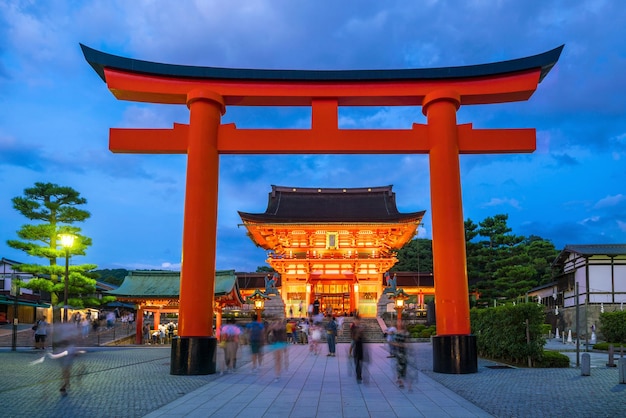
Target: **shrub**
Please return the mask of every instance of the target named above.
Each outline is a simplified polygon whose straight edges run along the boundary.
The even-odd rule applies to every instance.
[[[540,368],[567,368],[570,366],[570,362],[569,357],[561,353],[553,351],[544,351],[542,357],[535,362],[534,366]]]
[[[408,329],[410,334],[410,337],[415,338],[430,338],[431,336],[436,334],[436,326],[434,325],[427,327],[423,324],[410,325]]]
[[[616,311],[612,312],[605,312],[600,314],[600,329],[604,337],[607,341],[611,341],[615,343],[626,343],[626,311]]]
[[[412,333],[420,333],[427,327],[423,324],[412,324],[414,325],[410,325],[408,330]]]
[[[594,344],[593,349],[595,350],[599,350],[608,351],[609,349],[609,345],[613,345],[614,350],[617,354],[620,350],[620,348],[622,345],[626,351],[626,344],[619,343],[605,342],[602,342]]]

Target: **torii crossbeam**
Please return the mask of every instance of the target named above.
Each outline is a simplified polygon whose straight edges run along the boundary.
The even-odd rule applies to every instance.
[[[433,341],[433,370],[444,373],[472,373],[477,371],[476,341],[470,329],[466,255],[458,154],[521,153],[535,151],[536,134],[534,129],[474,129],[471,124],[457,125],[456,113],[461,105],[489,104],[528,100],[559,58],[563,46],[531,57],[480,65],[426,69],[331,71],[237,69],[172,65],[130,59],[104,53],[81,45],[85,57],[117,99],[131,101],[187,105],[190,111],[190,124],[174,124],[173,129],[110,129],[110,151],[121,153],[188,154],[182,255],[179,336],[172,345],[171,374],[214,374],[216,341],[212,332],[212,318],[220,154],[429,154],[431,187],[433,245],[437,334]],[[229,106],[311,106],[311,129],[239,129],[233,124],[221,124],[221,117]],[[421,106],[428,123],[414,125],[408,129],[338,129],[338,106]]]

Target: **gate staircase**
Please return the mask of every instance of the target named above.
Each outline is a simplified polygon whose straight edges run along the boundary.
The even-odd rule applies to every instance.
[[[371,343],[385,342],[385,337],[377,318],[359,318],[360,324],[362,328],[365,341]],[[350,326],[354,321],[354,317],[344,317],[343,325],[337,337],[337,343],[347,343],[351,342],[350,331]]]

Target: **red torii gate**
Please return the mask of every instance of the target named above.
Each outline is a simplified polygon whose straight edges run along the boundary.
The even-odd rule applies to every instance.
[[[476,341],[470,329],[466,256],[459,163],[459,154],[534,152],[536,139],[535,129],[474,129],[471,124],[457,125],[456,113],[461,105],[489,104],[528,100],[559,58],[563,46],[531,57],[480,65],[426,69],[331,71],[234,69],[172,65],[131,59],[108,54],[81,45],[84,56],[118,100],[187,105],[190,112],[190,124],[174,124],[173,129],[110,129],[110,151],[120,153],[188,154],[183,234],[180,297],[179,338],[172,343],[171,374],[214,374],[216,342],[212,332],[212,315],[215,262],[220,154],[429,154],[431,185],[432,223],[437,333],[433,340],[433,371],[445,373],[472,373],[477,371]],[[312,120],[311,129],[239,129],[233,124],[220,124],[227,106],[311,106]],[[421,106],[428,124],[415,124],[409,129],[338,129],[338,106]]]

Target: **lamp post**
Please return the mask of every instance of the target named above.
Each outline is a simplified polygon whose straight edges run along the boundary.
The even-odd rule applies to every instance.
[[[404,302],[410,298],[403,289],[398,289],[389,297],[394,299],[395,304],[395,308],[397,312],[397,328],[398,330],[402,329],[402,314],[404,307]]]
[[[248,297],[247,300],[253,302],[255,311],[257,316],[257,322],[261,322],[261,315],[264,309],[265,300],[270,298],[266,294],[262,293],[259,289],[256,289],[253,294]]]
[[[65,267],[64,290],[64,303],[63,322],[67,323],[68,319],[68,313],[67,315],[68,305],[68,299],[69,277],[69,254],[70,250],[74,243],[75,236],[71,234],[60,234],[61,245],[65,250]]]
[[[11,293],[14,297],[13,316],[12,339],[12,351],[16,351],[17,343],[17,338],[18,324],[19,320],[18,318],[19,298],[21,287],[21,283],[20,279],[15,277],[15,273],[11,273]]]

